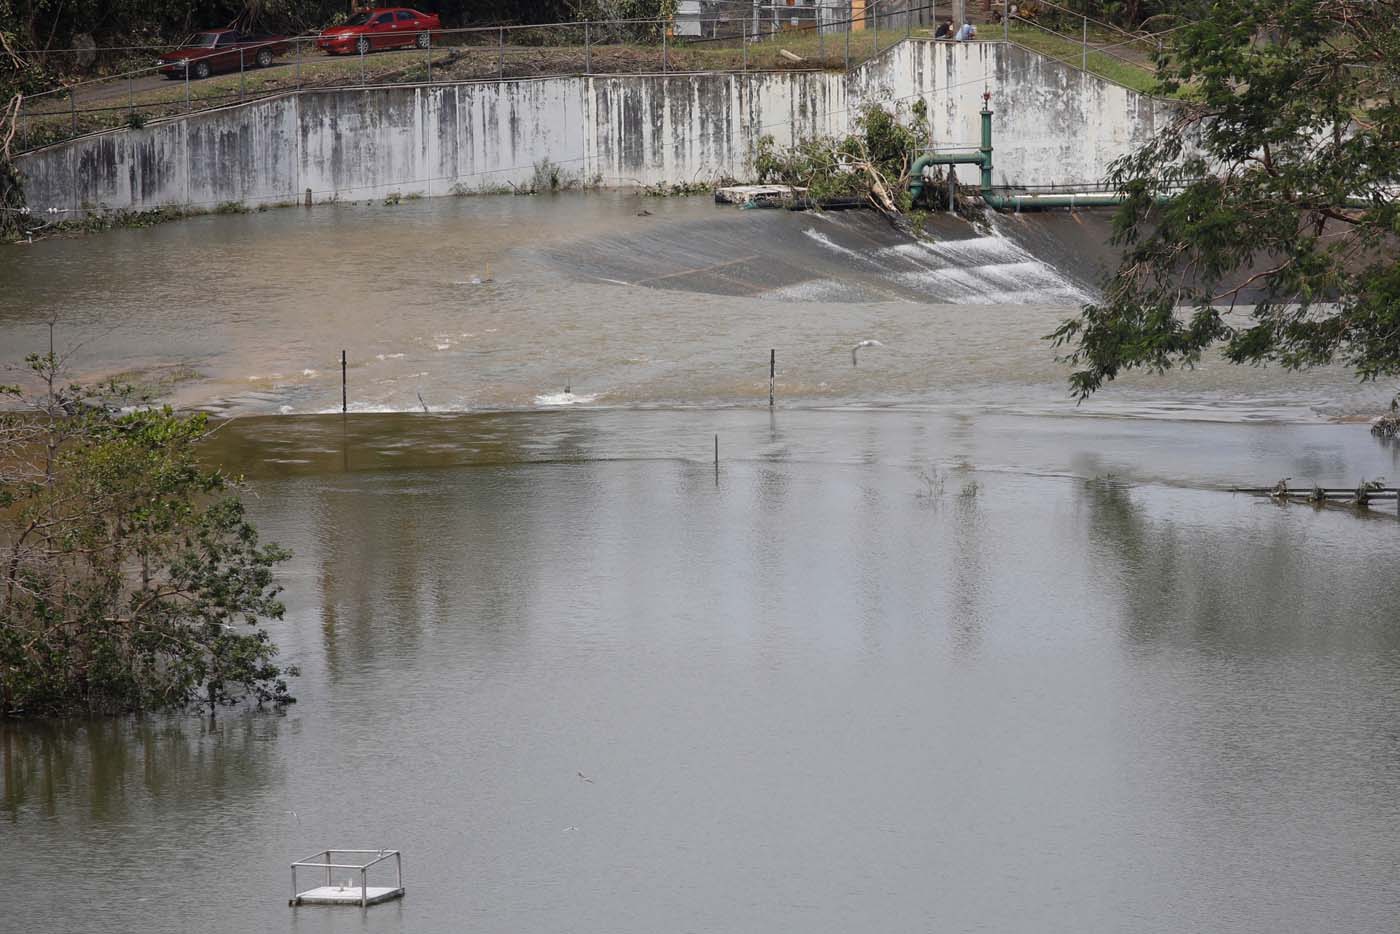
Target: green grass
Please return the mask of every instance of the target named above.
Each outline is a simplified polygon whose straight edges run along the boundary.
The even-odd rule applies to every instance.
[[[1140,92],[1151,94],[1160,93],[1154,67],[1147,60],[1141,64],[1125,59],[1144,57],[1142,51],[1133,46],[1115,48],[1112,54],[1095,50],[1092,44],[1106,45],[1121,41],[1122,35],[1090,32],[1090,46],[1086,63],[1081,42],[1031,26],[1015,22],[1008,31],[1010,40],[1029,49],[1078,68],[1087,64],[1087,71]],[[999,34],[989,34],[988,38],[1000,38]],[[988,26],[989,33],[995,32]]]

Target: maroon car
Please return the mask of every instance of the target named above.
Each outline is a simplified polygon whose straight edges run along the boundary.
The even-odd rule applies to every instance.
[[[161,56],[157,63],[159,70],[169,78],[177,79],[186,77],[205,78],[214,73],[234,71],[255,67],[268,67],[287,47],[286,37],[270,35],[249,35],[233,30],[213,30],[195,34],[185,45]]]
[[[343,24],[323,29],[316,45],[330,54],[366,53],[374,50],[415,46],[427,49],[431,43],[430,32],[441,28],[439,17],[433,14],[425,14],[408,8],[390,8],[360,11]]]

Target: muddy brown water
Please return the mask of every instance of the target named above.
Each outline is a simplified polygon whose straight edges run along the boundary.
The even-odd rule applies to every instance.
[[[1400,451],[1336,416],[1364,412],[1379,393],[1328,370],[1293,379],[1208,365],[1193,375],[1137,380],[1080,410],[1063,400],[1062,372],[1037,339],[1092,284],[1095,259],[1059,217],[918,251],[855,216],[819,221],[601,194],[573,199],[486,199],[232,217],[25,248],[0,256],[0,338],[7,350],[33,345],[50,313],[89,373],[192,366],[175,398],[239,416],[211,440],[210,455],[248,475],[250,507],[263,534],[288,546],[286,619],[268,628],[302,674],[288,710],[0,726],[0,931],[479,931],[1393,931],[1400,901],[1400,629],[1394,517],[1283,506],[1227,492],[1238,481],[1343,484],[1400,473]],[[402,847],[408,897],[370,910],[287,908],[288,861],[328,846]],[[356,415],[342,419],[331,351],[353,346]],[[780,347],[780,406],[766,409],[767,349]],[[866,336],[883,341],[850,367],[850,345]],[[419,391],[440,412],[413,415]]]

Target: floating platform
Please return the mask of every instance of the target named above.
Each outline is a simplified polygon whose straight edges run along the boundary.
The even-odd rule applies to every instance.
[[[344,887],[340,886],[322,886],[294,894],[292,901],[293,905],[345,905],[368,906],[404,896],[404,889],[400,887],[367,886],[363,891],[359,886]]]
[[[344,905],[366,907],[404,896],[401,854],[396,850],[336,850],[328,849],[291,864],[292,895],[288,905]],[[370,884],[370,872],[390,859],[394,860],[394,885]],[[298,889],[297,871],[301,870],[317,870],[317,876],[324,872],[325,884],[302,890]],[[338,873],[350,872],[349,878],[341,877],[345,881],[335,881]],[[376,874],[384,875],[389,867],[386,866]]]

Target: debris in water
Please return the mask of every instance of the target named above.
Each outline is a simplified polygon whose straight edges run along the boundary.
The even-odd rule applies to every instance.
[[[1267,498],[1279,503],[1305,503],[1317,506],[1351,506],[1365,509],[1378,500],[1396,500],[1400,507],[1400,489],[1385,486],[1384,479],[1363,480],[1354,488],[1329,488],[1314,484],[1310,489],[1290,489],[1289,484],[1290,478],[1283,478],[1270,487],[1233,488],[1232,492],[1244,493]]]
[[[792,204],[806,204],[807,188],[784,185],[739,185],[715,188],[715,203],[728,204],[735,204],[745,207],[782,207]]]

